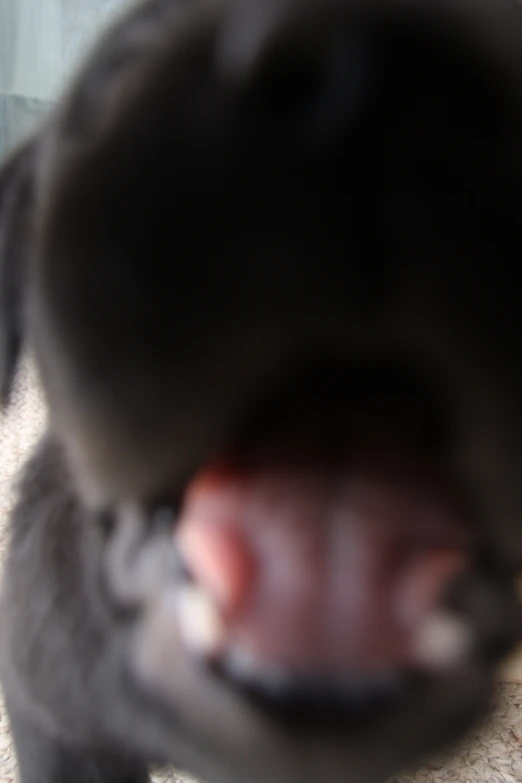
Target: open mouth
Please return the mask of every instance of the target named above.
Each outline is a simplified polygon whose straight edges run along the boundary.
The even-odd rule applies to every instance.
[[[498,614],[494,608],[498,588],[502,593],[501,605],[508,606],[502,586],[486,577],[481,606],[488,616],[481,629],[472,603],[450,599],[459,580],[472,594],[477,576],[478,533],[463,493],[445,470],[449,424],[418,380],[389,370],[340,373],[320,370],[295,377],[275,403],[262,406],[252,425],[222,454],[195,473],[186,490],[176,524],[168,532],[182,563],[175,591],[175,613],[180,639],[189,653],[258,702],[280,711],[289,707],[299,716],[301,705],[312,706],[315,718],[323,707],[359,716],[365,708],[403,694],[405,682],[453,676],[473,660],[482,637],[500,650],[506,639],[507,611]]]
[[[341,693],[355,682],[392,682],[397,672],[445,669],[458,664],[467,651],[470,640],[466,622],[443,608],[448,585],[469,566],[472,546],[471,530],[466,507],[438,462],[438,446],[429,431],[437,418],[417,388],[395,385],[394,395],[382,394],[392,378],[366,374],[364,384],[320,372],[296,381],[276,413],[273,408],[258,420],[263,423],[226,456],[198,472],[186,492],[175,536],[190,578],[179,597],[181,633],[190,648],[210,658],[237,680],[277,692],[312,689]]]
[[[442,664],[457,651],[457,626],[453,627],[453,650],[430,650],[425,638],[443,618],[436,613],[447,582],[466,566],[468,529],[455,501],[416,464],[409,465],[416,482],[413,486],[402,457],[387,454],[390,464],[366,461],[358,465],[342,464],[335,471],[318,464],[284,465],[227,466],[203,473],[190,488],[177,536],[184,559],[196,582],[204,589],[221,617],[223,638],[208,639],[209,648],[229,645],[253,660],[266,661],[276,672],[341,677],[347,668],[358,675],[376,675],[396,666],[427,662]]]

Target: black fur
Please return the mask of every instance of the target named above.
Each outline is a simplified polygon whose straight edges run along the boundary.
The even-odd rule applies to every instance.
[[[192,0],[147,0],[107,33],[37,137],[10,159],[0,174],[0,386],[6,399],[24,336],[34,351],[50,411],[48,429],[24,471],[13,513],[2,600],[2,679],[24,783],[143,783],[148,762],[175,763],[215,783],[310,783],[315,780],[379,783],[404,764],[458,736],[487,705],[493,666],[519,633],[511,581],[522,563],[522,377],[521,364],[522,7],[514,2],[375,0]],[[474,506],[477,531],[477,567],[447,596],[474,628],[475,646],[464,666],[445,676],[404,684],[387,706],[322,726],[263,711],[228,682],[184,654],[173,625],[157,622],[156,597],[172,583],[168,528],[147,524],[129,544],[135,556],[114,565],[124,534],[121,507],[175,506],[192,472],[243,435],[263,399],[277,397],[286,378],[319,362],[360,378],[360,366],[403,368],[428,387],[445,427],[439,455]],[[143,553],[158,553],[153,589],[139,579]],[[396,387],[391,370],[379,393],[392,396]]]

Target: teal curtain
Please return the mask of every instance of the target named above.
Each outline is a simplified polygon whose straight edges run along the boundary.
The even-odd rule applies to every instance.
[[[59,96],[61,90],[94,38],[116,13],[133,0],[0,0],[0,159],[11,148],[35,128]]]

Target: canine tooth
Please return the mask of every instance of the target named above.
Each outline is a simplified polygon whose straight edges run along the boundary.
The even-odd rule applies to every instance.
[[[462,660],[470,645],[470,631],[462,620],[446,612],[435,612],[426,619],[421,626],[416,638],[416,656],[418,661],[427,666],[438,669],[447,669],[459,664]]]
[[[176,611],[180,633],[185,644],[195,653],[208,656],[215,654],[221,650],[225,640],[225,627],[216,605],[203,588],[197,585],[185,584],[178,589],[176,599]]]

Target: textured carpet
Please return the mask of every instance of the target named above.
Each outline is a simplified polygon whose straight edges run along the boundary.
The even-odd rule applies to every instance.
[[[496,711],[487,725],[474,732],[468,741],[442,758],[433,760],[421,769],[394,779],[394,783],[522,783],[522,685],[508,684],[498,688]],[[4,523],[12,501],[12,481],[41,429],[44,421],[44,414],[40,395],[31,370],[27,366],[20,378],[13,407],[0,423],[0,452],[2,469],[0,475],[0,551],[5,547]],[[11,783],[16,780],[16,764],[9,735],[7,721],[0,704],[0,783]],[[155,783],[173,783],[178,780],[187,783],[190,779],[171,772],[155,775]]]

